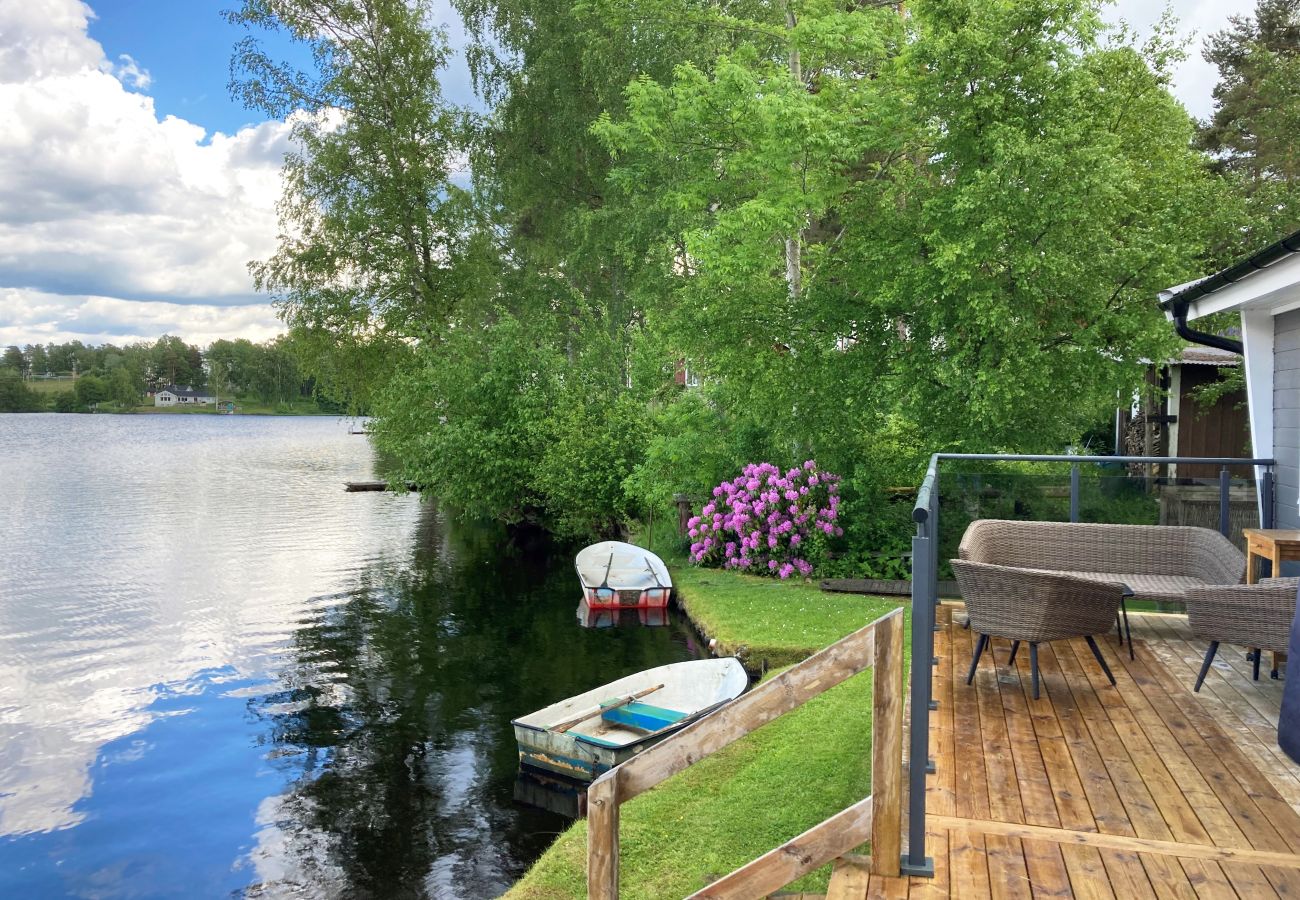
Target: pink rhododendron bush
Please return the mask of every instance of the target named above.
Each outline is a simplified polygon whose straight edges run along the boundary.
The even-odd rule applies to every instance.
[[[747,465],[740,476],[712,489],[713,498],[688,523],[692,560],[698,564],[787,578],[796,573],[807,576],[813,572],[814,562],[823,559],[828,538],[844,533],[836,524],[840,503],[839,476],[819,470],[814,460],[808,460],[800,467],[784,471],[768,462]]]

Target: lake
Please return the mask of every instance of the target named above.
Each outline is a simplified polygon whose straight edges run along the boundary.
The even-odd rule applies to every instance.
[[[152,898],[157,897],[493,897],[505,890],[567,825],[567,818],[514,801],[517,756],[509,719],[632,671],[701,655],[698,643],[684,626],[579,628],[572,550],[482,527],[459,526],[416,496],[342,492],[342,481],[375,478],[376,459],[368,441],[334,418],[0,414],[0,897]]]

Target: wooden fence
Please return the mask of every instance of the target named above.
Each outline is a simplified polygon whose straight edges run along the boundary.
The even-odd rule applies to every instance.
[[[619,819],[620,805],[870,666],[874,667],[872,737],[872,795],[709,885],[691,897],[742,900],[761,898],[870,840],[873,873],[899,875],[901,834],[903,718],[903,609],[897,609],[779,674],[733,702],[594,780],[588,792],[588,897],[592,900],[617,900],[619,893]]]

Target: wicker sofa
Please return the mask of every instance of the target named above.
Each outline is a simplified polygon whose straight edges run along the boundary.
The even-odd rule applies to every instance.
[[[998,520],[973,521],[960,541],[959,559],[1124,585],[1139,599],[1184,602],[1186,591],[1207,586],[1238,584],[1245,578],[1245,556],[1227,539],[1211,529],[1182,526],[1156,526]]]

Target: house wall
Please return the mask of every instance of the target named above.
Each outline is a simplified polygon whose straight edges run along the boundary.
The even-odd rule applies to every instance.
[[[1290,529],[1300,528],[1300,309],[1274,316],[1273,365],[1273,442],[1272,455],[1277,460],[1276,477],[1276,527]]]
[[[1219,380],[1219,368],[1207,365],[1181,365],[1171,367],[1170,412],[1178,417],[1176,423],[1170,426],[1171,455],[1211,457],[1249,457],[1249,427],[1245,391],[1236,391],[1223,395],[1213,404],[1204,404],[1197,392],[1199,388]],[[1178,477],[1217,480],[1219,467],[1210,465],[1181,465],[1176,468]],[[1246,466],[1229,467],[1234,477],[1253,477],[1252,469]]]

